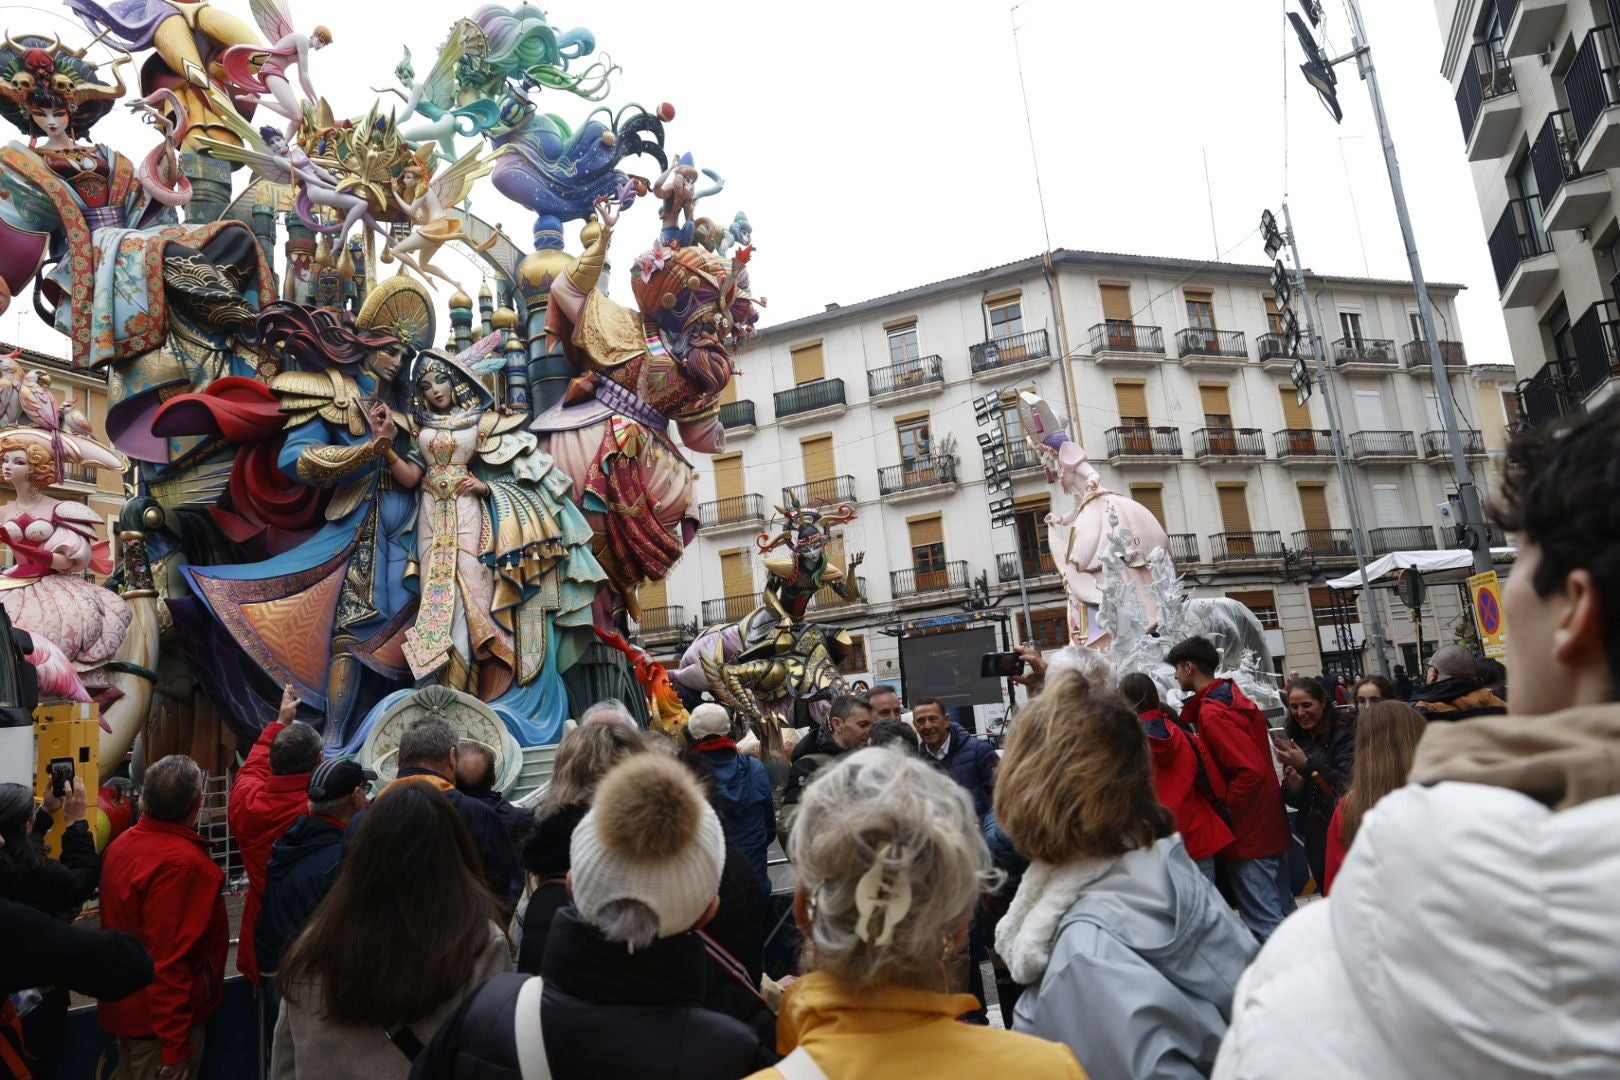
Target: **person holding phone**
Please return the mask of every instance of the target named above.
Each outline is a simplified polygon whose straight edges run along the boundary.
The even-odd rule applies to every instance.
[[[1328,706],[1326,690],[1319,681],[1306,678],[1290,683],[1285,694],[1288,716],[1285,736],[1273,736],[1276,756],[1284,764],[1283,791],[1285,802],[1298,811],[1295,826],[1303,842],[1311,871],[1319,885],[1324,879],[1328,828],[1340,796],[1348,789],[1353,771],[1355,736],[1336,708]]]

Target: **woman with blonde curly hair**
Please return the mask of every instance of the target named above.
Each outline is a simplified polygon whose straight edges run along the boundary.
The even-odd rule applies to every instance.
[[[1091,1076],[1207,1076],[1225,1032],[1237,979],[1258,947],[1254,939],[1189,857],[1170,813],[1157,800],[1145,735],[1135,712],[1117,695],[1092,693],[1083,677],[1072,671],[1049,672],[1043,692],[1021,713],[1008,738],[996,789],[995,810],[1001,827],[1032,864],[996,934],[997,950],[1025,991],[1015,1006],[1014,1029],[1066,1043]]]
[[[789,851],[799,878],[793,915],[805,938],[804,975],[785,994],[778,1021],[778,1050],[791,1053],[779,1069],[765,1069],[754,1077],[908,1075],[979,1080],[992,1070],[1016,1077],[1081,1079],[1083,1075],[1069,1050],[1025,1035],[958,1023],[957,1018],[979,1006],[971,995],[945,993],[948,960],[964,941],[982,890],[997,879],[968,794],[947,776],[915,756],[888,747],[859,750],[823,768],[804,792]]]
[[[1322,894],[1327,895],[1365,815],[1383,797],[1396,789],[1404,786],[1427,722],[1423,715],[1405,702],[1385,700],[1366,705],[1358,719],[1355,732],[1355,763],[1349,789],[1337,803],[1327,829]]]

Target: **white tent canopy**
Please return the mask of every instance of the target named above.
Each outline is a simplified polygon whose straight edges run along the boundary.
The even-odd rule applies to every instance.
[[[1369,564],[1366,569],[1368,582],[1376,586],[1383,578],[1392,581],[1401,570],[1412,568],[1423,574],[1431,585],[1463,580],[1474,573],[1472,552],[1465,550],[1421,550],[1396,552],[1381,557]],[[1325,582],[1329,587],[1342,590],[1362,588],[1360,572],[1353,572],[1342,577]],[[1491,548],[1492,562],[1500,568],[1513,562],[1517,554],[1516,548]],[[1442,573],[1446,576],[1433,580],[1428,579],[1428,575]]]

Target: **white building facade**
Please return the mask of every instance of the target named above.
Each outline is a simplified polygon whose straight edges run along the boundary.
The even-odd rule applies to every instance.
[[[845,674],[872,682],[899,680],[897,633],[922,621],[974,609],[1008,611],[1013,640],[1026,639],[1019,578],[1028,588],[1033,640],[1047,648],[1064,641],[1064,595],[1046,544],[1045,514],[1068,506],[1019,438],[1015,412],[985,417],[974,405],[1033,389],[1064,417],[1108,487],[1148,505],[1171,533],[1176,562],[1194,595],[1238,597],[1269,629],[1278,671],[1375,670],[1354,596],[1309,583],[1354,567],[1349,515],[1336,473],[1325,405],[1319,395],[1298,406],[1264,268],[1153,257],[1062,251],[840,308],[765,329],[737,360],[741,373],[726,409],[727,453],[699,461],[700,532],[665,583],[642,590],[641,641],[658,656],[676,653],[698,627],[747,614],[765,581],[755,537],[774,531],[773,508],[791,496],[809,505],[851,504],[859,517],[843,530],[834,557],[842,565],[858,552],[861,598],[852,603],[824,590],[811,617],[847,626],[859,644]],[[1452,547],[1448,500],[1456,490],[1408,283],[1312,275],[1312,294],[1328,349],[1370,553]],[[1512,368],[1469,364],[1460,340],[1443,344],[1469,450],[1487,493],[1513,402]],[[1423,618],[1426,643],[1449,642],[1463,609],[1454,590],[1435,589]],[[1011,448],[1011,491],[988,492],[979,435],[1001,429]],[[1396,663],[1417,661],[1411,617],[1379,590]],[[1430,289],[1444,325],[1456,328],[1455,285]],[[1011,498],[1012,524],[992,528],[991,499]]]
[[[1509,335],[1511,356],[1520,377],[1524,420],[1533,425],[1596,403],[1613,394],[1619,357],[1617,282],[1620,277],[1620,230],[1615,185],[1620,159],[1620,0],[1435,0],[1443,42],[1441,71],[1452,87]]]

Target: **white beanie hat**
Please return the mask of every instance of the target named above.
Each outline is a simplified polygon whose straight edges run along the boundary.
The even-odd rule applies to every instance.
[[[731,730],[731,719],[727,710],[721,705],[710,702],[701,704],[691,711],[687,724],[687,731],[693,742],[714,735],[729,735]]]
[[[717,895],[725,856],[724,835],[719,821],[692,775],[676,761],[659,754],[638,754],[616,765],[600,783],[588,812],[573,833],[570,848],[572,893],[576,910],[593,926],[605,905],[620,900],[636,900],[646,905],[659,918],[659,937],[670,937],[692,929]]]

